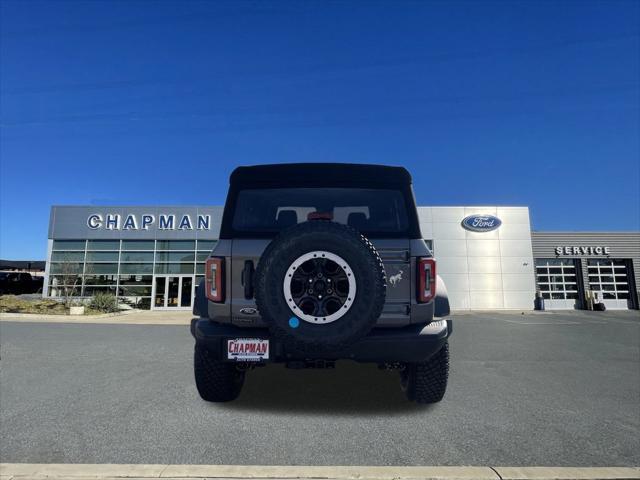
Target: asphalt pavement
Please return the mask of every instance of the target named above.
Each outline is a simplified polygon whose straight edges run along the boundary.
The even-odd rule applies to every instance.
[[[449,389],[443,402],[427,407],[408,403],[400,390],[398,374],[348,362],[338,363],[336,370],[288,370],[278,365],[251,371],[239,400],[228,404],[209,404],[199,399],[193,383],[192,364],[193,341],[186,326],[23,323],[0,322],[0,457],[2,462],[305,465],[453,465],[640,466],[640,314],[633,312],[578,312],[531,314],[482,313],[456,316],[451,344],[452,365]]]

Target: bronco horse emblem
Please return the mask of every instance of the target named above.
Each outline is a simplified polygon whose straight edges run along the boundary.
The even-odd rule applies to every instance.
[[[391,286],[395,286],[396,284],[402,280],[402,278],[403,270],[399,270],[398,273],[389,277],[389,282]]]

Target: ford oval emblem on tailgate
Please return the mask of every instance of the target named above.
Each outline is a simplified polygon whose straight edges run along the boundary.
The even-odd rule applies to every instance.
[[[492,215],[471,215],[464,218],[461,223],[462,227],[469,231],[480,232],[488,232],[496,229],[500,227],[502,223],[500,219]]]
[[[257,309],[248,307],[246,308],[239,309],[241,314],[249,315],[253,315],[257,313]]]

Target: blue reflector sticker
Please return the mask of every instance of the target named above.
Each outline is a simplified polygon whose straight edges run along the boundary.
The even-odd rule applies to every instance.
[[[295,329],[299,327],[300,323],[299,319],[296,317],[291,317],[288,322],[290,327]]]

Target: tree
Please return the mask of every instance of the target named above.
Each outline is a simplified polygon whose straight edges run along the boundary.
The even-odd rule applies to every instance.
[[[64,304],[67,308],[71,306],[73,299],[77,294],[78,288],[80,288],[82,283],[82,262],[73,259],[70,254],[64,254],[61,260],[52,264],[53,279],[52,284],[52,288],[56,288],[62,294],[52,296],[61,296],[64,300]]]

